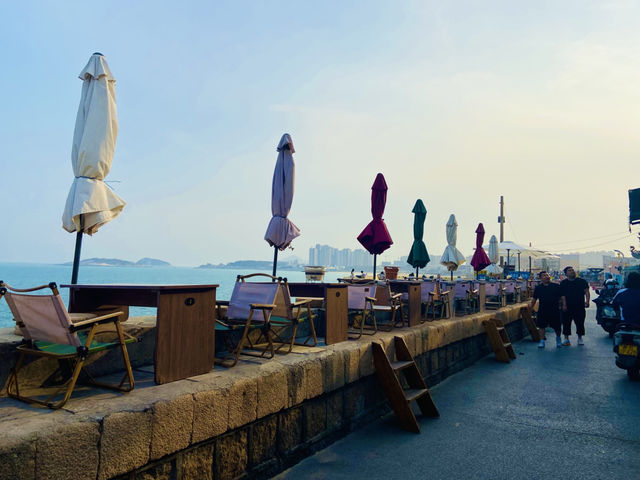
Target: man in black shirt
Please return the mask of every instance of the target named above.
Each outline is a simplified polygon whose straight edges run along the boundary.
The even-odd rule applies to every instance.
[[[584,345],[582,337],[585,333],[584,327],[586,314],[585,309],[589,307],[590,298],[589,285],[584,279],[577,277],[576,273],[573,267],[568,266],[564,270],[566,278],[560,284],[562,292],[563,328],[564,340],[563,345],[570,346],[571,324],[572,320],[575,322],[578,339],[578,345]]]
[[[541,339],[538,348],[545,348],[546,335],[545,330],[547,326],[551,326],[554,330],[556,334],[556,347],[562,347],[561,336],[561,313],[560,309],[561,295],[560,285],[556,283],[552,283],[549,274],[543,270],[539,275],[542,283],[535,287],[532,299],[530,303],[531,311],[539,300],[539,306],[537,316],[537,324]]]

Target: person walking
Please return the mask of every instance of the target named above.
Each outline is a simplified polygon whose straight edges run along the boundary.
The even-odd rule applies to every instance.
[[[530,309],[533,310],[538,301],[539,305],[537,316],[537,325],[541,339],[538,348],[545,348],[546,334],[547,325],[553,328],[556,334],[556,347],[562,347],[561,334],[561,325],[562,321],[561,316],[560,304],[562,296],[560,285],[556,283],[552,283],[550,275],[546,271],[542,271],[539,275],[541,283],[535,287],[532,298],[530,302]]]
[[[563,346],[570,346],[571,327],[572,321],[575,323],[577,336],[578,337],[577,344],[581,346],[584,345],[583,336],[585,333],[585,321],[586,313],[585,309],[589,307],[590,299],[589,284],[583,279],[578,277],[573,267],[567,266],[563,271],[566,278],[559,283],[562,291],[563,331],[564,339]]]

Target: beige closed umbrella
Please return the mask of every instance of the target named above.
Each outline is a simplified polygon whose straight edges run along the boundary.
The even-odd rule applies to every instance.
[[[498,275],[502,273],[502,269],[497,264],[499,260],[498,246],[498,242],[496,236],[492,235],[489,243],[488,250],[488,254],[491,264],[486,268],[487,274]]]
[[[76,283],[83,232],[92,236],[100,227],[118,216],[126,203],[103,182],[110,170],[112,164],[118,130],[115,90],[115,80],[103,55],[99,53],[94,53],[78,77],[83,81],[81,97],[75,124],[72,149],[72,163],[74,179],[68,195],[62,218],[64,230],[77,233],[72,278],[72,283]]]
[[[446,230],[447,246],[441,258],[441,264],[447,267],[447,268],[451,273],[451,279],[453,279],[453,271],[457,270],[459,266],[465,263],[465,256],[456,248],[457,240],[457,229],[458,225],[454,214],[451,214],[446,225]]]

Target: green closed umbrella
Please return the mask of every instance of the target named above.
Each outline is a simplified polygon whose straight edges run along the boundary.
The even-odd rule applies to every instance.
[[[415,204],[412,210],[414,214],[414,227],[413,225],[414,240],[407,261],[411,265],[416,269],[416,279],[418,276],[418,272],[419,268],[424,268],[429,263],[430,259],[425,245],[423,241],[424,225],[427,211],[421,199],[418,199]]]

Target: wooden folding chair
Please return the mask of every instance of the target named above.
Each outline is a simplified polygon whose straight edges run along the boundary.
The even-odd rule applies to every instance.
[[[450,317],[449,300],[450,290],[443,290],[441,282],[436,280],[434,283],[434,287],[432,291],[426,292],[429,298],[427,302],[426,301],[427,306],[425,314],[426,320],[429,321],[429,313],[431,312],[432,316],[432,320],[436,320],[436,311],[439,319],[448,318]]]
[[[379,325],[378,328],[385,331],[389,331],[400,324],[401,327],[405,325],[405,322],[403,306],[401,299],[402,295],[401,293],[392,293],[389,283],[385,282],[376,286],[376,293],[375,297],[377,301],[373,308],[375,312],[383,312],[390,313],[391,321],[383,325]],[[396,313],[400,312],[400,321],[396,321]]]
[[[274,353],[290,353],[294,345],[303,346],[316,346],[318,342],[314,322],[314,316],[311,309],[311,299],[299,299],[293,303],[286,278],[276,277],[262,273],[255,273],[238,278],[243,282],[251,278],[263,278],[271,283],[278,282],[280,286],[277,292],[274,303],[276,307],[272,310],[270,321],[271,339],[274,344],[278,345]],[[296,341],[299,326],[308,320],[309,324],[308,329],[309,333],[303,341]]]
[[[7,382],[6,389],[8,395],[19,400],[44,406],[54,409],[58,409],[65,405],[73,391],[81,372],[87,376],[87,382],[93,385],[122,392],[132,391],[135,384],[126,345],[137,340],[125,334],[117,318],[124,314],[120,311],[101,316],[86,315],[87,319],[73,323],[69,314],[61,299],[55,283],[27,289],[12,288],[4,282],[0,282],[0,298],[4,297],[24,338],[23,343],[17,347],[19,356]],[[33,396],[23,395],[20,391],[19,375],[25,356],[45,357],[71,361],[73,365],[71,377],[43,400]],[[97,382],[84,368],[87,357],[93,354],[120,347],[126,371],[119,383]],[[98,341],[97,336],[115,333],[117,338],[111,341]],[[52,295],[26,295],[25,293],[46,289],[50,288]],[[64,395],[60,401],[52,400],[64,390]],[[105,330],[105,325],[113,325],[113,329]]]
[[[485,287],[485,307],[488,309],[496,309],[504,307],[506,305],[506,301],[505,294],[503,290],[502,285],[498,282],[486,282]]]
[[[463,307],[465,314],[469,314],[474,313],[478,308],[479,300],[479,295],[478,290],[474,289],[471,281],[456,282],[454,289],[454,302]]]
[[[270,322],[276,298],[282,282],[278,279],[272,283],[245,282],[249,276],[238,276],[230,301],[216,301],[217,316],[215,328],[216,332],[223,335],[227,346],[227,354],[222,358],[216,358],[214,363],[228,368],[236,365],[241,354],[252,356],[271,358],[274,356],[274,350]],[[258,332],[257,339],[252,336],[253,332]],[[222,307],[226,307],[224,314]],[[237,334],[241,337],[236,340]]]
[[[351,339],[359,339],[363,334],[372,335],[377,332],[377,326],[374,308],[373,308],[376,301],[375,296],[375,285],[349,285],[347,288],[348,302],[348,333]],[[364,332],[368,321],[370,321],[371,327],[367,328],[368,332]]]

